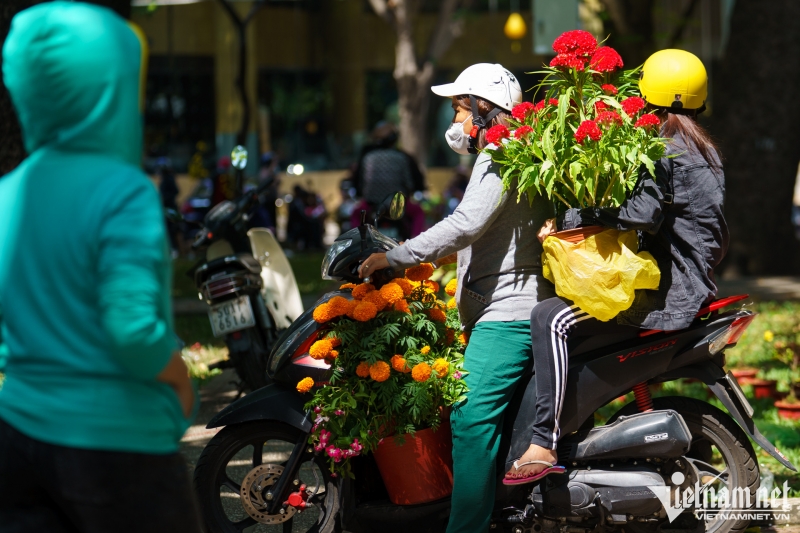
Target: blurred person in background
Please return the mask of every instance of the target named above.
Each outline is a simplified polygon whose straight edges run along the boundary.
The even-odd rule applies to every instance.
[[[171,209],[177,211],[177,198],[179,191],[170,159],[166,157],[159,157],[156,162],[156,173],[159,177],[159,191],[164,209]],[[178,223],[167,220],[166,222],[168,235],[172,251],[173,258],[178,256],[184,248],[183,230],[182,226]]]
[[[443,194],[445,206],[443,214],[445,217],[453,213],[463,198],[465,192],[470,179],[470,170],[463,166],[459,165],[454,169],[454,173]]]
[[[156,190],[139,167],[142,139],[141,112],[146,51],[145,39],[109,9],[75,2],[46,2],[15,15],[3,51],[3,78],[19,118],[28,157],[0,181],[0,350],[5,380],[0,391],[0,529],[5,532],[196,532],[200,530],[186,465],[177,450],[197,401],[173,331],[170,293],[171,265],[161,203]]]
[[[398,134],[396,127],[388,122],[379,122],[371,133],[371,144],[366,147],[362,153],[355,172],[355,186],[357,195],[362,198],[362,204],[354,209],[351,219],[351,228],[360,224],[360,210],[367,210],[367,220],[372,222],[377,206],[389,196],[400,190],[409,200],[414,192],[426,190],[425,179],[414,159],[408,154],[397,148]],[[425,217],[421,208],[413,202],[407,202],[405,215],[397,225],[398,237],[402,240],[418,235],[425,229]]]

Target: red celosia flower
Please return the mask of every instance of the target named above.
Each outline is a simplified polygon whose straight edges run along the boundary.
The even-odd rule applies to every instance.
[[[604,111],[599,113],[596,119],[597,123],[608,126],[615,125],[622,125],[622,117],[615,111]]]
[[[559,68],[573,68],[577,70],[583,70],[585,67],[585,60],[574,54],[569,53],[567,54],[559,54],[553,58],[549,64],[550,67]]]
[[[521,139],[526,136],[532,133],[533,133],[533,129],[529,126],[522,126],[518,128],[517,128],[514,133],[514,137],[517,139]]]
[[[513,107],[511,113],[514,118],[520,121],[524,120],[526,116],[535,110],[534,104],[530,102],[523,102]]]
[[[594,53],[597,47],[597,42],[595,38],[591,33],[581,30],[571,30],[564,33],[554,40],[553,47],[554,51],[558,54],[569,54],[581,56],[588,56]]]
[[[637,121],[634,125],[636,127],[645,128],[657,126],[661,123],[658,117],[652,114],[643,114]]]
[[[595,110],[598,114],[599,113],[605,110],[609,107],[605,102],[601,101],[597,101],[594,105],[595,106]]]
[[[607,96],[608,95],[616,95],[618,92],[618,90],[614,85],[610,84],[602,84],[601,88]]]
[[[578,143],[582,145],[587,136],[594,141],[599,141],[602,136],[602,132],[595,121],[589,120],[584,120],[580,125],[574,135]]]
[[[604,46],[595,51],[590,60],[590,65],[593,70],[600,72],[612,72],[618,68],[623,67],[623,62],[621,56],[612,47]]]
[[[496,125],[489,129],[486,133],[485,138],[487,143],[492,144],[496,144],[501,140],[509,137],[510,133],[507,127],[503,125]]]
[[[623,110],[627,115],[632,116],[636,114],[644,108],[646,104],[645,100],[639,97],[630,97],[622,101],[621,104]]]
[[[549,101],[550,105],[557,107],[559,104],[559,100],[556,98],[550,98]]]

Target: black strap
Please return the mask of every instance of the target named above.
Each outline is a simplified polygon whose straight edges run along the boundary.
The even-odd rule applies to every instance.
[[[469,145],[468,149],[469,153],[476,154],[478,153],[477,143],[479,131],[487,126],[503,109],[496,107],[484,117],[479,114],[479,112],[476,98],[472,95],[470,95],[470,100],[473,126],[469,136]]]

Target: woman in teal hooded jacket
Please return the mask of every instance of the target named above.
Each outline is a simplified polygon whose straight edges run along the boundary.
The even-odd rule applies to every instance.
[[[187,471],[176,450],[188,423],[194,395],[176,345],[170,307],[171,268],[158,193],[138,167],[141,151],[141,84],[147,50],[130,26],[108,9],[73,2],[49,2],[18,13],[3,48],[3,78],[19,117],[28,156],[18,168],[0,179],[0,368],[6,375],[0,391],[0,528],[4,531],[198,531]]]

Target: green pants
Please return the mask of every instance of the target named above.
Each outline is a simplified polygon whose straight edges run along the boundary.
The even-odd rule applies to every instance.
[[[532,360],[529,321],[510,322],[484,322],[477,324],[473,330],[466,350],[464,367],[469,373],[465,379],[469,389],[466,399],[454,409],[451,415],[453,443],[454,485],[450,518],[446,533],[488,533],[498,477],[496,461],[502,430],[504,412],[522,375]]]

